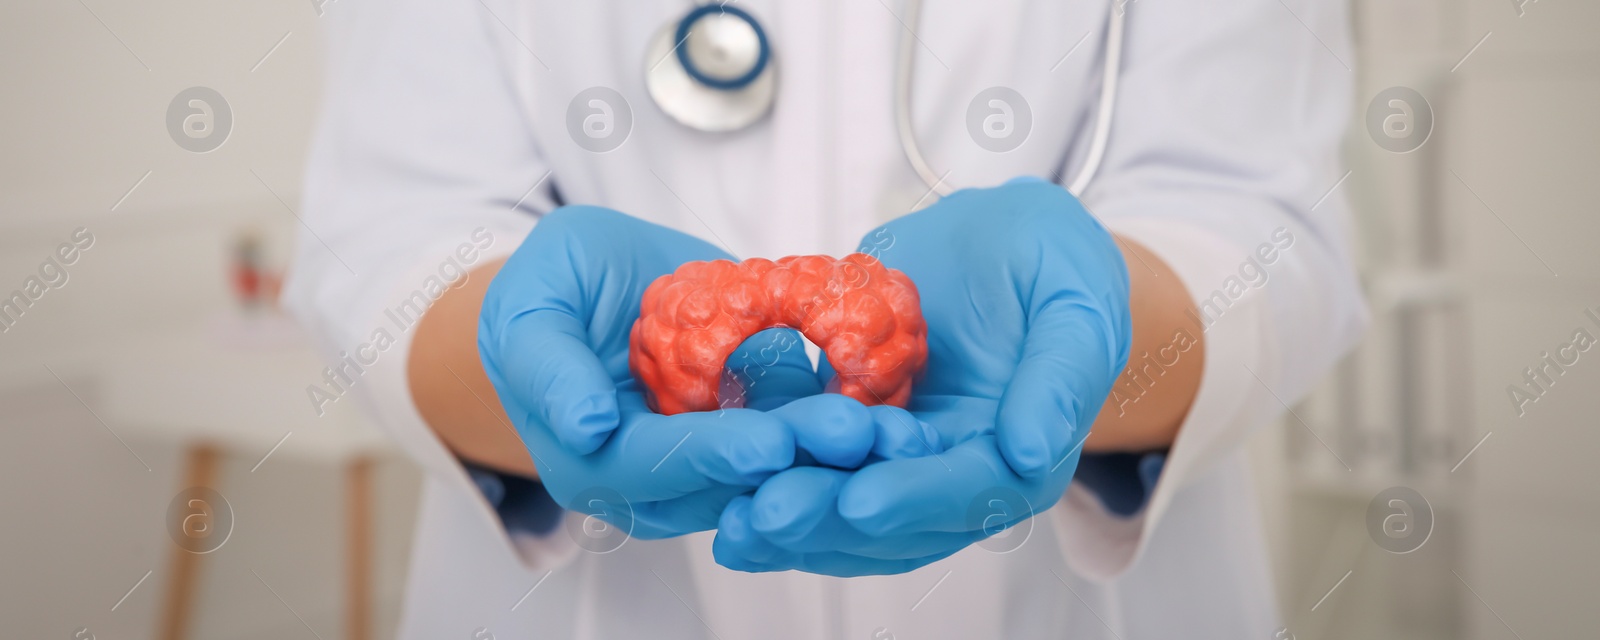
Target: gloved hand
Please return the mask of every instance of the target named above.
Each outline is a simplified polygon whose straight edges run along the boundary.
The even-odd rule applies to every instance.
[[[699,239],[601,207],[571,206],[547,214],[500,270],[489,287],[480,315],[479,348],[484,367],[519,435],[530,451],[545,487],[561,506],[597,515],[637,537],[658,538],[713,528],[727,503],[771,475],[800,461],[851,467],[875,454],[881,457],[910,449],[907,432],[889,421],[889,415],[839,395],[825,395],[797,336],[767,331],[741,346],[728,361],[743,377],[746,408],[663,416],[650,411],[627,365],[629,332],[636,318],[643,291],[654,279],[689,261],[731,257]],[[930,427],[920,440],[937,439]]]
[[[995,188],[959,190],[920,212],[909,214],[869,234],[862,250],[905,272],[918,285],[928,326],[930,353],[925,377],[914,387],[910,408],[916,417],[936,427],[949,450],[939,455],[885,461],[854,472],[811,468],[790,469],[772,476],[752,496],[733,499],[721,518],[713,552],[721,565],[745,571],[800,570],[838,576],[902,573],[933,562],[1049,508],[1060,499],[1074,473],[1082,441],[1127,360],[1131,337],[1128,275],[1113,237],[1064,188],[1029,178]]]

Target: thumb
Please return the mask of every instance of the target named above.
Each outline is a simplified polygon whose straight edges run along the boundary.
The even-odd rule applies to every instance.
[[[513,398],[551,429],[563,446],[579,454],[588,454],[599,448],[620,422],[615,384],[588,343],[585,330],[579,320],[566,312],[554,309],[538,309],[514,316],[499,332],[480,330],[480,349],[487,364],[492,362],[502,374],[506,389]],[[490,343],[486,336],[499,335],[498,344]]]
[[[1092,307],[1066,298],[1045,306],[1034,319],[1026,337],[1021,361],[1001,398],[996,431],[998,448],[1015,473],[1027,478],[1039,478],[1053,470],[1075,450],[1086,435],[1126,358],[1126,349],[1106,319]]]

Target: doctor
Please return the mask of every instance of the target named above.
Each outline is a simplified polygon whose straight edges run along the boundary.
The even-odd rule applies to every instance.
[[[345,383],[427,472],[401,622],[401,638],[1269,638],[1279,626],[1242,442],[1314,383],[1358,336],[1367,319],[1347,253],[1346,215],[1336,154],[1349,100],[1349,73],[1319,39],[1349,60],[1343,3],[1296,0],[1085,2],[749,2],[705,11],[677,2],[606,4],[520,0],[353,0],[333,6],[326,104],[307,172],[304,232],[285,299],[335,354],[391,336]],[[668,417],[648,413],[627,370],[626,341],[644,286],[687,260],[867,251],[916,281],[929,325],[930,364],[909,409],[869,408],[821,390],[826,381],[784,331],[762,333],[729,359],[761,363],[740,409]]]

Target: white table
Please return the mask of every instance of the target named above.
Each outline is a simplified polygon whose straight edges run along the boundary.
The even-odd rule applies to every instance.
[[[307,385],[319,382],[327,364],[295,325],[281,316],[264,314],[256,317],[225,317],[193,331],[155,336],[102,351],[77,368],[99,379],[101,393],[95,410],[120,433],[181,443],[187,453],[181,489],[216,486],[222,451],[236,452],[256,466],[270,465],[276,456],[309,457],[342,466],[346,477],[346,639],[371,639],[372,498],[372,465],[375,454],[393,449],[387,440],[360,415],[352,396],[325,405],[325,415],[318,417],[306,394]],[[170,559],[172,573],[155,637],[164,640],[187,639],[197,574],[205,557],[174,546]]]

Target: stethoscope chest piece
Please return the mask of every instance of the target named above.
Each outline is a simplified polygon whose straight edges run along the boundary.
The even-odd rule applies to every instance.
[[[734,7],[711,4],[697,7],[681,20],[664,25],[654,37],[647,50],[646,87],[654,102],[669,116],[684,125],[704,132],[726,132],[742,129],[761,119],[771,110],[776,94],[776,70],[767,38],[759,24],[747,13]]]

